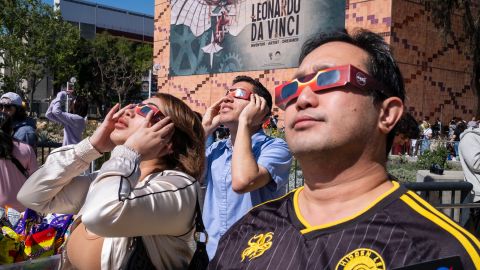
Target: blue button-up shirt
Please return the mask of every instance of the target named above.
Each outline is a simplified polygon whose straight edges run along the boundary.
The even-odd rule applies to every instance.
[[[211,260],[214,256],[220,239],[233,224],[247,213],[252,207],[268,200],[276,198],[285,194],[292,158],[289,148],[284,140],[267,136],[264,132],[260,130],[252,136],[252,151],[255,159],[258,165],[264,167],[270,174],[272,181],[262,188],[243,194],[239,194],[233,191],[231,174],[233,147],[230,138],[228,139],[216,142],[207,148],[206,154],[207,158],[207,162],[206,182],[207,186],[203,211],[203,219],[209,238],[207,244],[207,251]]]

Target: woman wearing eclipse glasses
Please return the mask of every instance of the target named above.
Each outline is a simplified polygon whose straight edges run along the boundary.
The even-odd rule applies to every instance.
[[[78,215],[63,253],[64,270],[70,265],[77,269],[129,269],[125,264],[129,259],[131,247],[143,244],[148,253],[143,269],[186,269],[193,255],[195,247],[195,216],[197,199],[198,181],[203,172],[205,155],[203,129],[199,118],[184,102],[168,94],[159,93],[156,97],[150,98],[139,104],[127,106],[119,110],[118,104],[110,110],[104,121],[92,136],[75,145],[66,146],[52,151],[44,166],[29,178],[18,194],[18,199],[26,206],[42,213],[70,213]],[[88,175],[81,175],[93,160],[111,150],[111,158],[103,164],[99,171]]]

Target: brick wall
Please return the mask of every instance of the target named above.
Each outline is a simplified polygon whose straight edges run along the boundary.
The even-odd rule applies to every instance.
[[[431,122],[439,117],[445,124],[455,116],[465,119],[470,119],[476,111],[477,106],[475,97],[470,87],[470,77],[471,63],[468,51],[468,46],[462,33],[462,21],[461,14],[454,15],[453,29],[455,34],[445,42],[432,22],[429,13],[419,1],[394,1],[392,9],[395,15],[392,24],[391,44],[394,49],[395,55],[403,74],[408,98],[406,105],[408,110],[412,112],[417,119],[428,118]]]
[[[393,48],[397,60],[404,76],[407,95],[406,109],[410,111],[419,119],[427,116],[431,121],[438,117],[445,123],[455,116],[469,119],[476,110],[476,100],[469,86],[470,77],[468,73],[470,66],[470,62],[464,37],[460,35],[444,44],[423,6],[419,1],[395,0],[347,0],[345,27],[350,31],[356,28],[365,28],[382,35]],[[160,64],[158,72],[158,86],[160,91],[169,93],[182,99],[195,110],[203,113],[210,104],[222,96],[234,77],[241,74],[245,74],[258,79],[273,93],[273,88],[293,76],[295,69],[284,69],[172,77],[168,76],[169,60],[170,2],[165,0],[156,0],[155,6],[154,53],[154,62]],[[461,18],[458,14],[455,18],[455,27],[461,28]],[[280,122],[283,116],[280,112]]]

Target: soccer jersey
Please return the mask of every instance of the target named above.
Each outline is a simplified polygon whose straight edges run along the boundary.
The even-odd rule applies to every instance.
[[[465,269],[480,269],[479,241],[461,227],[420,198],[416,193],[407,190],[394,181],[393,187],[364,210],[348,218],[320,226],[311,226],[301,215],[298,204],[298,197],[303,187],[291,192],[281,198],[264,204],[254,208],[228,231],[222,238],[215,257],[209,265],[209,269],[248,269],[252,270],[285,269],[371,269],[392,269],[455,256],[459,257]]]

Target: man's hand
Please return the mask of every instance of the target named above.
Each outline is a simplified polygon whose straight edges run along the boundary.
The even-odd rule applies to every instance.
[[[269,112],[269,109],[264,98],[256,94],[252,94],[250,97],[250,103],[244,108],[239,117],[239,126],[242,125],[246,126],[250,132],[254,132],[256,128],[262,124],[265,120],[265,118]]]
[[[126,106],[120,110],[119,109],[120,105],[117,103],[109,112],[106,116],[102,124],[98,127],[90,138],[90,142],[94,147],[98,151],[102,153],[106,152],[110,152],[116,145],[111,141],[110,136],[114,129],[115,129],[114,125],[127,109],[131,108],[133,105],[131,104]]]
[[[207,109],[203,117],[202,121],[202,125],[204,129],[206,137],[207,136],[208,136],[213,133],[213,132],[220,124],[220,116],[219,112],[220,112],[221,103],[224,101],[225,97],[223,97]]]
[[[147,160],[161,157],[172,152],[171,139],[174,133],[174,125],[168,116],[164,118],[160,121],[152,125],[151,120],[153,116],[153,111],[150,111],[139,129],[132,134],[127,140],[124,145],[132,149],[138,153],[143,160]]]

